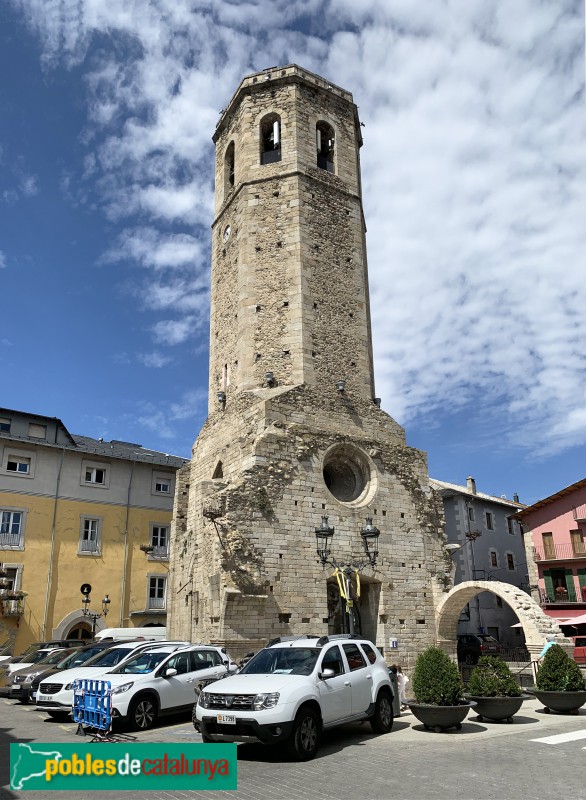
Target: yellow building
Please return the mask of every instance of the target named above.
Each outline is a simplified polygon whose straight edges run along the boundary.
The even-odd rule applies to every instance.
[[[169,540],[176,472],[184,463],[183,459],[146,449],[136,444],[114,440],[109,442],[71,434],[59,419],[0,408],[0,566],[0,648],[7,643],[16,654],[34,641],[58,638],[86,638],[106,627],[139,627],[165,624]],[[81,585],[90,584],[92,593],[84,598]]]

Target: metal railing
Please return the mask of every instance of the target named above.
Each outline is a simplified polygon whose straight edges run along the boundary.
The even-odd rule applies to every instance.
[[[165,597],[148,597],[148,609],[165,609]]]
[[[21,533],[0,533],[0,548],[16,548],[20,547],[21,543]]]
[[[168,545],[153,545],[152,550],[148,553],[149,557],[160,558],[168,558],[169,554],[169,550]]]
[[[4,616],[21,616],[24,612],[24,598],[10,599],[12,598],[0,598],[0,613]]]
[[[584,586],[577,589],[574,587],[567,588],[563,587],[557,587],[551,595],[543,589],[539,589],[540,601],[541,604],[550,604],[561,603],[565,604],[572,603],[579,603],[581,604],[586,602],[586,587]]]
[[[100,553],[100,545],[98,541],[94,540],[81,540],[79,546],[79,550],[83,552]]]
[[[561,560],[575,559],[577,558],[586,559],[586,545],[582,544],[569,544],[553,544],[546,547],[538,546],[533,546],[533,556],[536,561]]]

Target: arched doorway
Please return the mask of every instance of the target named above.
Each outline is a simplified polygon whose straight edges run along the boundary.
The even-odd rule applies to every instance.
[[[328,577],[327,586],[328,630],[329,635],[349,632],[350,616],[353,632],[375,641],[377,636],[378,611],[380,599],[380,582],[361,575],[358,580],[355,572],[350,579],[350,602],[349,610],[347,610],[347,602],[340,592],[340,585],[335,576]]]
[[[67,640],[92,640],[92,631],[91,624],[84,622],[80,622],[73,626],[66,636]]]

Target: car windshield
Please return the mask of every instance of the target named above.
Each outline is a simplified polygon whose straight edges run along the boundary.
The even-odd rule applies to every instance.
[[[124,674],[146,674],[154,671],[160,663],[170,655],[168,652],[143,652],[128,660],[111,673]]]
[[[62,660],[66,654],[64,650],[61,649],[59,650],[52,651],[44,656],[38,663],[41,664],[55,664]]]
[[[111,667],[116,665],[125,658],[132,652],[132,648],[117,648],[108,650],[96,656],[85,663],[85,666],[100,667]]]
[[[245,665],[240,674],[282,674],[309,675],[313,671],[319,655],[322,651],[316,648],[286,647],[282,648],[266,648],[258,653]]]
[[[27,662],[31,660],[31,659],[39,650],[40,645],[38,643],[29,646],[19,657],[19,661]]]
[[[89,661],[107,652],[106,648],[96,646],[90,648],[77,651],[68,658],[68,664],[69,668],[83,664],[89,665]]]
[[[479,635],[479,638],[485,642],[498,644],[498,641],[493,637],[489,635]]]

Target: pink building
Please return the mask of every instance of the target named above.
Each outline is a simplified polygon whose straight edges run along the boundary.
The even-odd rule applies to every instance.
[[[530,585],[533,597],[538,601],[546,614],[561,621],[578,622],[577,618],[584,617],[579,623],[586,623],[586,478],[524,509],[516,515],[523,525]]]

